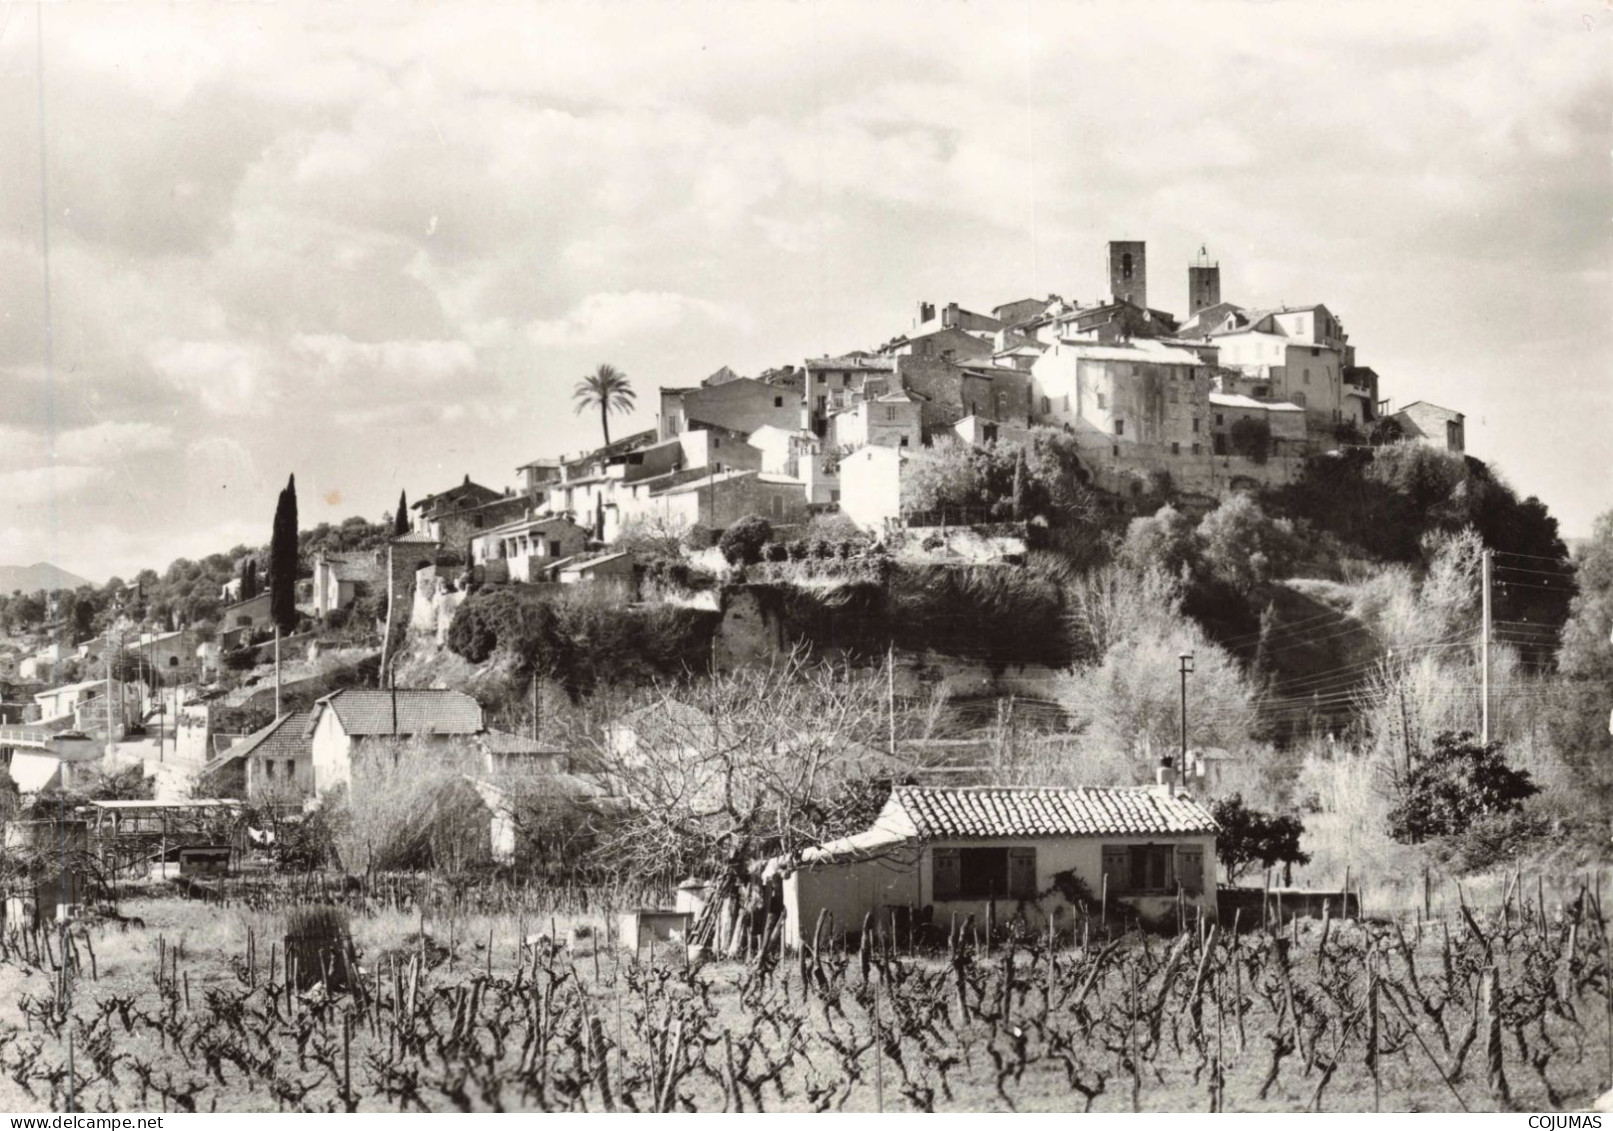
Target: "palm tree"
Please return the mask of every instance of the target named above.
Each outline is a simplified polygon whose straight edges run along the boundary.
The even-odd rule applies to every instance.
[[[631,412],[635,406],[635,394],[627,376],[609,363],[602,363],[589,375],[579,382],[574,391],[577,414],[595,407],[599,410],[605,446],[610,444],[608,417],[612,412]]]

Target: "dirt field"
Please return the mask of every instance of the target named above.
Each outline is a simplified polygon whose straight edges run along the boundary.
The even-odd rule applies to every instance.
[[[288,989],[284,912],[154,898],[125,900],[120,910],[144,926],[95,925],[62,937],[6,934],[0,992],[13,1007],[0,1030],[0,1110],[64,1111],[70,1042],[77,1110],[876,1110],[1428,1110],[1584,1108],[1609,1080],[1608,949],[1595,898],[1433,924],[1303,924],[1278,936],[1199,931],[1180,938],[1061,939],[1050,952],[1044,936],[977,950],[972,936],[909,954],[906,939],[883,940],[862,952],[825,945],[819,955],[686,962],[679,946],[643,960],[571,933],[580,925],[599,938],[603,919],[502,913],[439,919],[390,908],[352,914],[353,992],[331,992],[302,966],[307,992]],[[336,959],[295,951],[341,981]]]

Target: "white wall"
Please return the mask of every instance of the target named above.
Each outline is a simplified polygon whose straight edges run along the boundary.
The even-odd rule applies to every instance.
[[[812,933],[820,910],[827,909],[835,916],[836,931],[859,930],[866,912],[883,907],[933,907],[933,923],[949,924],[954,914],[960,924],[971,913],[982,926],[987,915],[987,900],[934,900],[931,856],[935,848],[999,847],[1006,848],[1033,847],[1036,851],[1037,891],[1044,894],[1037,901],[998,900],[996,912],[1000,923],[1022,911],[1031,927],[1044,926],[1050,914],[1056,926],[1072,925],[1075,917],[1068,903],[1053,890],[1055,873],[1074,871],[1097,898],[1102,892],[1102,851],[1104,846],[1158,844],[1197,846],[1202,850],[1201,894],[1185,893],[1184,901],[1189,910],[1202,906],[1207,917],[1216,914],[1216,864],[1213,835],[1202,836],[1015,838],[980,841],[938,841],[917,851],[911,846],[896,846],[879,858],[803,867],[784,880],[786,911],[795,921],[786,923],[786,938],[793,946]],[[1109,901],[1110,914],[1138,913],[1150,917],[1169,916],[1178,903],[1174,894],[1131,896],[1113,893]]]
[[[886,519],[898,517],[901,512],[900,478],[902,457],[897,450],[870,445],[850,454],[839,463],[840,503],[842,512],[860,527],[873,531],[882,531]]]

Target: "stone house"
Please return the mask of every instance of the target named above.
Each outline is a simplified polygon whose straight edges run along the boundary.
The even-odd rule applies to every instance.
[[[1195,354],[1150,342],[1104,345],[1064,340],[1049,349],[1031,370],[1037,422],[1069,429],[1083,447],[1119,457],[1123,454],[1156,456],[1164,466],[1166,456],[1198,455],[1208,451],[1209,433],[1206,420],[1211,379]]]
[[[220,611],[218,623],[221,633],[244,629],[246,636],[260,629],[272,629],[273,624],[270,612],[270,593],[266,591],[254,597],[226,607]]]
[[[48,721],[76,715],[81,707],[108,694],[109,682],[105,679],[92,679],[38,692],[33,697],[40,720]],[[128,692],[126,685],[117,681],[110,681],[110,693],[115,699],[122,700]]]
[[[545,576],[553,567],[584,552],[590,533],[565,516],[531,514],[473,537],[470,547],[470,564],[489,583],[511,582],[528,583],[549,579]]]
[[[1465,452],[1465,417],[1462,413],[1423,401],[1416,401],[1387,417],[1397,425],[1405,439],[1432,446],[1458,454]]]
[[[314,775],[311,742],[308,730],[312,712],[287,712],[266,726],[242,739],[202,768],[197,777],[212,796],[242,799],[255,804],[274,802],[289,804],[297,803],[314,795]]]
[[[354,761],[363,755],[365,748],[393,742],[409,741],[444,747],[466,741],[486,731],[482,710],[474,698],[461,692],[441,689],[396,688],[392,689],[344,688],[315,702],[307,727],[315,793],[322,795],[336,787],[351,782]]]
[[[1323,305],[1303,306],[1268,310],[1234,311],[1207,334],[1218,351],[1218,365],[1240,372],[1236,386],[1222,391],[1283,400],[1304,407],[1311,427],[1318,430],[1346,421],[1346,407],[1354,423],[1362,423],[1360,398],[1346,399],[1342,372],[1355,361],[1340,322]]]
[[[804,382],[798,426],[820,437],[828,436],[830,419],[835,412],[844,410],[857,402],[893,390],[894,358],[856,352],[851,354],[808,359],[803,364]]]
[[[379,551],[366,552],[336,553],[320,552],[314,561],[313,602],[315,615],[322,618],[338,610],[348,608],[358,597],[380,590],[385,576],[383,556]]]
[[[563,585],[589,584],[613,586],[632,598],[636,593],[636,558],[628,550],[600,555],[586,559],[574,559],[560,566],[556,573],[557,580]]]
[[[982,923],[993,903],[999,923],[1021,916],[1032,929],[1074,928],[1080,913],[1093,914],[1105,902],[1111,921],[1173,921],[1179,903],[1212,919],[1216,915],[1215,848],[1217,825],[1207,809],[1183,793],[1164,770],[1162,785],[1129,788],[897,787],[869,830],[806,851],[800,858],[771,861],[765,874],[782,878],[786,943],[799,947],[826,910],[838,931],[858,930],[869,912],[879,919],[898,909],[938,924],[973,916]]]
[[[851,408],[831,417],[832,442],[835,447],[856,449],[870,444],[898,448],[919,447],[922,436],[921,406],[919,399],[904,390],[898,389],[875,398],[861,401]]]
[[[524,515],[532,505],[527,497],[512,492],[474,505],[442,509],[422,521],[420,529],[440,543],[440,553],[461,562],[467,562],[471,540],[478,534]]]
[[[423,497],[412,504],[410,509],[417,512],[419,521],[424,521],[444,512],[473,508],[503,498],[505,493],[473,482],[467,473],[460,484],[441,492]]]
[[[1266,424],[1272,443],[1270,454],[1301,455],[1309,439],[1305,409],[1282,401],[1260,401],[1240,394],[1212,393],[1208,395],[1213,449],[1215,455],[1228,455],[1236,449],[1232,441],[1232,428],[1239,420],[1255,420]]]
[[[806,486],[801,480],[746,470],[727,470],[717,472],[652,493],[646,502],[645,512],[674,528],[700,525],[713,530],[722,530],[741,517],[757,513],[775,524],[789,524],[805,519],[807,505]]]
[[[747,435],[765,425],[790,428],[799,422],[801,409],[801,388],[795,383],[774,384],[750,378],[739,378],[715,384],[686,388],[661,388],[660,393],[659,436],[663,441],[709,424],[741,435]]]

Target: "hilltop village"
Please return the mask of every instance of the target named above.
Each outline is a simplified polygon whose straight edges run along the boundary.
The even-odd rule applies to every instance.
[[[432,666],[432,653],[487,658],[497,637],[459,614],[470,595],[600,592],[633,611],[652,599],[719,620],[697,647],[714,671],[774,662],[792,650],[765,593],[689,585],[689,572],[821,559],[818,574],[866,577],[880,554],[933,565],[1015,566],[1046,536],[1025,497],[1033,471],[1024,453],[1050,453],[1067,484],[1115,514],[1164,498],[1202,513],[1241,493],[1293,483],[1314,456],[1403,440],[1462,454],[1463,414],[1417,400],[1395,410],[1327,305],[1246,306],[1223,297],[1219,264],[1202,254],[1185,268],[1190,307],[1182,317],[1151,306],[1145,243],[1119,240],[1107,246],[1108,295],[1086,301],[1054,295],[1003,302],[986,313],[923,300],[907,326],[882,343],[743,375],[724,366],[696,385],[660,388],[656,428],[613,439],[582,453],[534,455],[511,485],[441,484],[372,531],[359,519],[351,547],[337,535],[306,551],[295,630],[275,634],[270,595],[254,558],[223,585],[206,624],[139,615],[139,586],[131,586],[122,620],[52,602],[32,649],[10,645],[3,658],[17,695],[1,708],[10,777],[25,799],[137,761],[156,791],[127,805],[176,806],[193,797],[303,805],[351,782],[355,753],[365,742],[407,740],[469,744],[482,770],[470,774],[490,808],[495,772],[516,765],[556,775],[584,795],[607,795],[620,786],[597,763],[541,734],[542,706],[534,674],[531,724],[495,724],[479,701]],[[1039,652],[1034,608],[1024,626],[954,615],[941,633],[1017,634],[1013,647],[981,662],[977,690],[996,695],[1003,662],[1063,663],[1054,644]],[[1016,451],[997,502],[936,489],[938,460]],[[887,635],[864,652],[921,655],[936,649],[894,616]],[[844,617],[827,631],[834,654],[854,654]],[[967,689],[971,671],[956,664],[938,678]],[[752,546],[736,535],[761,525]]]

